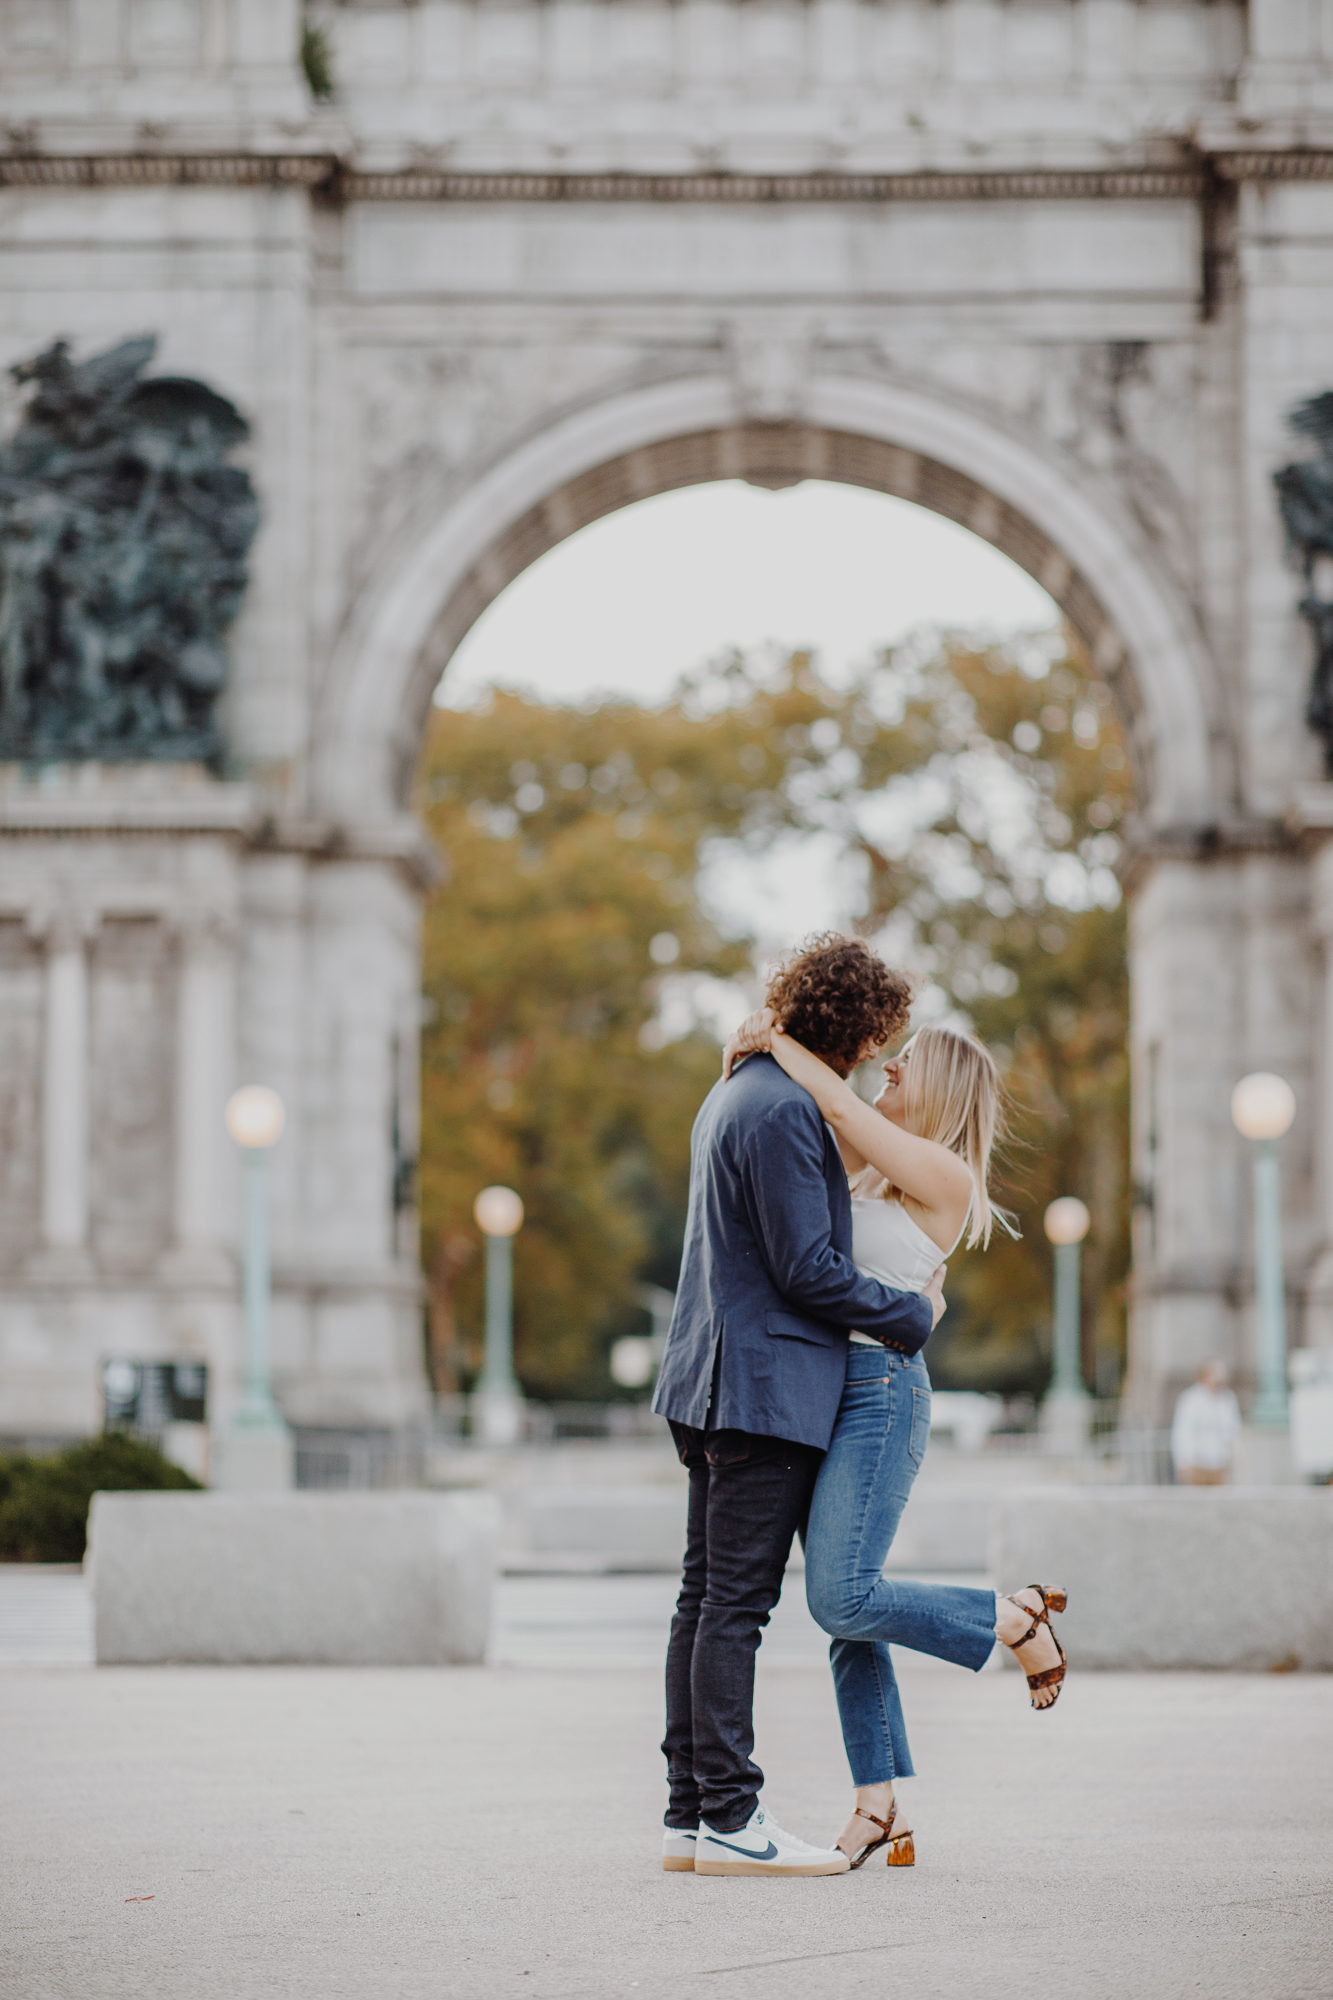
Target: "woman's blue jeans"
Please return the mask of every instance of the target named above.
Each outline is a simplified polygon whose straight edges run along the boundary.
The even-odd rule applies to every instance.
[[[833,1436],[816,1482],[806,1542],[806,1590],[811,1614],[832,1639],[830,1654],[844,1739],[854,1785],[865,1786],[914,1774],[890,1651],[891,1642],[979,1671],[995,1645],[995,1596],[992,1591],[883,1578],[882,1569],[929,1440],[931,1387],[924,1360],[857,1344],[850,1347],[845,1385]]]

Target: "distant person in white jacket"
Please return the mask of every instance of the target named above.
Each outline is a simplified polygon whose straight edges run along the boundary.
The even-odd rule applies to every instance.
[[[1202,1367],[1195,1383],[1181,1393],[1176,1404],[1171,1434],[1171,1451],[1177,1484],[1219,1485],[1227,1482],[1241,1419],[1236,1396],[1227,1383],[1227,1371],[1221,1362],[1210,1361]]]

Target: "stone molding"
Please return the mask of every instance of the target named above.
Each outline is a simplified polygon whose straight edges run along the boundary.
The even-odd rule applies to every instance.
[[[1100,675],[1116,688],[1141,762],[1141,794],[1157,801],[1163,819],[1207,818],[1232,790],[1227,771],[1214,768],[1218,732],[1206,653],[1193,613],[1135,524],[1074,465],[936,390],[816,369],[802,391],[805,422],[747,424],[740,418],[734,375],[696,375],[637,386],[565,415],[493,463],[462,496],[427,516],[352,609],[324,684],[316,730],[316,800],[359,800],[372,819],[407,797],[430,695],[463,633],[516,574],[566,535],[634,500],[702,481],[742,477],[762,486],[828,478],[893,494],[954,519],[1010,556],[1054,597],[1083,636]]]
[[[0,186],[77,188],[190,186],[231,187],[285,185],[310,189],[321,186],[335,177],[340,169],[336,157],[328,154],[224,153],[140,154],[116,153],[78,155],[0,154]]]
[[[1307,849],[1324,845],[1333,834],[1333,783],[1312,782],[1295,789],[1285,819],[1285,828],[1291,839]]]
[[[996,169],[869,174],[828,172],[769,174],[726,172],[640,174],[634,173],[456,172],[419,167],[362,172],[331,153],[228,152],[206,153],[0,154],[0,187],[96,188],[117,187],[294,187],[338,203],[424,201],[434,202],[791,204],[1059,200],[1197,200],[1207,196],[1214,177],[1230,183],[1333,180],[1333,149],[1290,148],[1199,154],[1174,168],[1130,166],[1101,169]]]
[[[435,201],[793,203],[1065,199],[1194,199],[1203,192],[1206,180],[1197,166],[1178,169],[1129,168],[1102,170],[997,170],[871,174],[824,172],[791,174],[715,173],[642,174],[620,173],[455,173],[418,168],[385,172],[342,171],[337,185],[344,201]]]
[[[38,784],[0,782],[0,839],[97,838],[108,836],[221,836],[258,851],[294,853],[325,862],[369,860],[401,865],[415,885],[426,890],[440,879],[443,861],[422,824],[407,812],[385,821],[351,823],[269,812],[249,785],[207,780],[175,782],[164,772],[162,784],[137,793],[132,785],[71,783],[49,790]],[[151,914],[171,915],[175,905],[161,892],[154,892]],[[144,898],[133,901],[136,913]],[[0,910],[8,906],[0,895]]]
[[[1130,893],[1139,887],[1155,863],[1227,861],[1256,854],[1293,854],[1301,850],[1290,818],[1237,815],[1229,818],[1195,822],[1151,823],[1133,820],[1124,831],[1124,849],[1115,871],[1124,888]]]

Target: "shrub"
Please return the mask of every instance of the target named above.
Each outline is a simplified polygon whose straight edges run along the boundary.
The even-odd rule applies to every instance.
[[[200,1484],[151,1445],[119,1433],[107,1433],[48,1458],[13,1457],[0,1460],[0,1562],[80,1562],[85,1554],[87,1517],[94,1491],[197,1489]]]

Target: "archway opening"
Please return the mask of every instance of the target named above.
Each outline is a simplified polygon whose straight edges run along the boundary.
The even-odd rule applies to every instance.
[[[1065,552],[1032,518],[956,467],[909,448],[872,437],[812,425],[748,423],[650,442],[577,474],[508,521],[448,589],[412,665],[393,756],[393,786],[401,798],[411,789],[426,714],[437,687],[462,641],[507,586],[551,550],[593,523],[654,496],[717,482],[738,480],[777,491],[807,481],[830,482],[902,499],[962,528],[997,550],[1040,586],[1078,636],[1094,672],[1112,695],[1143,799],[1152,796],[1154,739],[1124,639],[1093,585]]]
[[[1013,585],[999,616],[927,619],[975,629],[876,653],[908,625],[886,603],[875,642],[833,660],[819,620],[717,631],[711,660],[680,656],[685,685],[638,670],[553,681],[533,654],[551,620],[598,586],[628,603],[623,653],[632,660],[644,609],[625,570],[637,515],[672,575],[697,575],[659,501],[603,506],[615,483],[590,485],[582,502],[604,526],[551,545],[553,520],[576,523],[580,507],[546,509],[465,584],[494,605],[443,681],[416,796],[455,866],[428,913],[424,1197],[436,1386],[465,1384],[479,1360],[480,1270],[467,1208],[481,1179],[511,1178],[525,1194],[534,1225],[520,1245],[520,1373],[549,1404],[615,1399],[626,1416],[641,1385],[612,1378],[609,1359],[647,1336],[645,1312],[670,1289],[683,1212],[689,1122],[716,1069],[716,1033],[756,995],[762,961],[810,929],[857,926],[911,964],[925,1016],[967,1019],[1000,1051],[1014,1079],[1025,1148],[1006,1163],[1003,1193],[1023,1217],[1025,1239],[959,1271],[953,1322],[934,1347],[941,1385],[1035,1393],[1045,1380],[1049,1299],[1039,1210],[1056,1193],[1083,1191],[1105,1219],[1089,1260],[1088,1380],[1105,1395],[1116,1388],[1124,1349],[1117,1290],[1127,1262],[1123,925],[1112,874],[1117,825],[1132,795],[1124,739],[1107,686],[1074,633],[1053,640],[1058,608],[983,548],[980,555]],[[744,887],[777,856],[779,917],[745,924]],[[693,481],[671,501],[698,510],[721,548],[717,502],[732,489]],[[950,542],[954,561],[973,539],[923,513],[919,499],[894,511]],[[453,653],[461,585],[436,626],[433,650]],[[1044,574],[1078,602],[1078,580],[1047,553]],[[1028,831],[997,837],[995,814],[1029,818]],[[758,485],[790,489],[771,452]],[[1011,526],[991,502],[991,549]],[[511,558],[536,551],[506,597]],[[1096,625],[1102,657],[1123,657]],[[532,600],[526,619],[511,609],[525,588]]]

